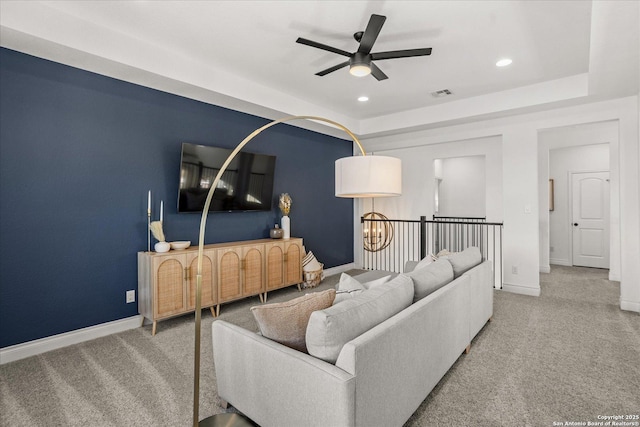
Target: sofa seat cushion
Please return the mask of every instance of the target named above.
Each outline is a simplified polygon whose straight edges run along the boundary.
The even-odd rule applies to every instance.
[[[482,256],[478,247],[469,247],[462,251],[463,252],[452,253],[446,256],[446,258],[451,264],[453,268],[454,278],[458,278],[467,271],[478,265],[482,262]]]
[[[329,289],[325,291],[312,293],[284,302],[268,304],[251,307],[251,311],[257,323],[261,334],[265,337],[273,340],[289,347],[307,353],[305,338],[307,325],[312,312],[326,308],[331,306],[335,297],[335,289]]]
[[[454,276],[452,265],[447,259],[439,259],[421,268],[411,271],[405,275],[412,279],[414,287],[414,302],[420,300],[453,280]]]
[[[402,274],[393,279],[363,292],[356,296],[326,309],[313,312],[310,317],[306,332],[306,344],[309,354],[330,363],[335,363],[343,346],[348,342],[411,305],[413,298],[414,288],[412,280]]]

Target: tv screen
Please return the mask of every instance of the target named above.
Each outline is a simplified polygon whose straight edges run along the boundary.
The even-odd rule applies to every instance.
[[[274,175],[276,156],[252,153],[241,151],[236,155],[223,174],[216,188],[208,212],[253,211],[270,211],[272,206]],[[224,162],[231,153],[231,149],[183,143],[182,147],[178,207],[178,212],[202,212],[208,192]]]

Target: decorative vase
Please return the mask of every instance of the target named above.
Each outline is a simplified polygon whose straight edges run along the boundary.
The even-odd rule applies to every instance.
[[[282,239],[284,234],[283,229],[280,228],[278,224],[275,224],[275,227],[271,229],[270,230],[270,237],[273,239]]]
[[[170,244],[165,241],[158,241],[154,246],[156,252],[161,253],[168,252],[170,249]]]
[[[281,226],[283,233],[283,238],[285,239],[289,239],[290,237],[290,219],[287,215],[281,217]]]

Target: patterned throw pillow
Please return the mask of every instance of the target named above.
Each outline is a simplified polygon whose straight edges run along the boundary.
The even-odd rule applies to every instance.
[[[321,265],[317,260],[314,254],[311,251],[307,253],[307,255],[303,258],[302,263],[303,271],[317,271],[322,269]]]

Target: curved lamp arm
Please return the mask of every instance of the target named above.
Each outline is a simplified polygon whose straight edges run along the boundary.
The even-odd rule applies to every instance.
[[[339,123],[325,118],[314,116],[291,116],[273,121],[255,130],[242,141],[232,152],[223,164],[215,178],[209,190],[204,206],[200,224],[197,264],[195,323],[195,344],[194,367],[194,392],[193,415],[193,426],[197,427],[199,423],[199,391],[200,369],[201,319],[201,297],[202,269],[204,245],[204,237],[208,212],[211,201],[215,190],[223,174],[231,162],[244,146],[249,143],[252,139],[263,131],[277,124],[295,120],[299,120],[304,119],[325,122],[333,125],[339,128],[349,135],[356,144],[364,157],[366,153],[361,143],[355,135],[347,128]]]

